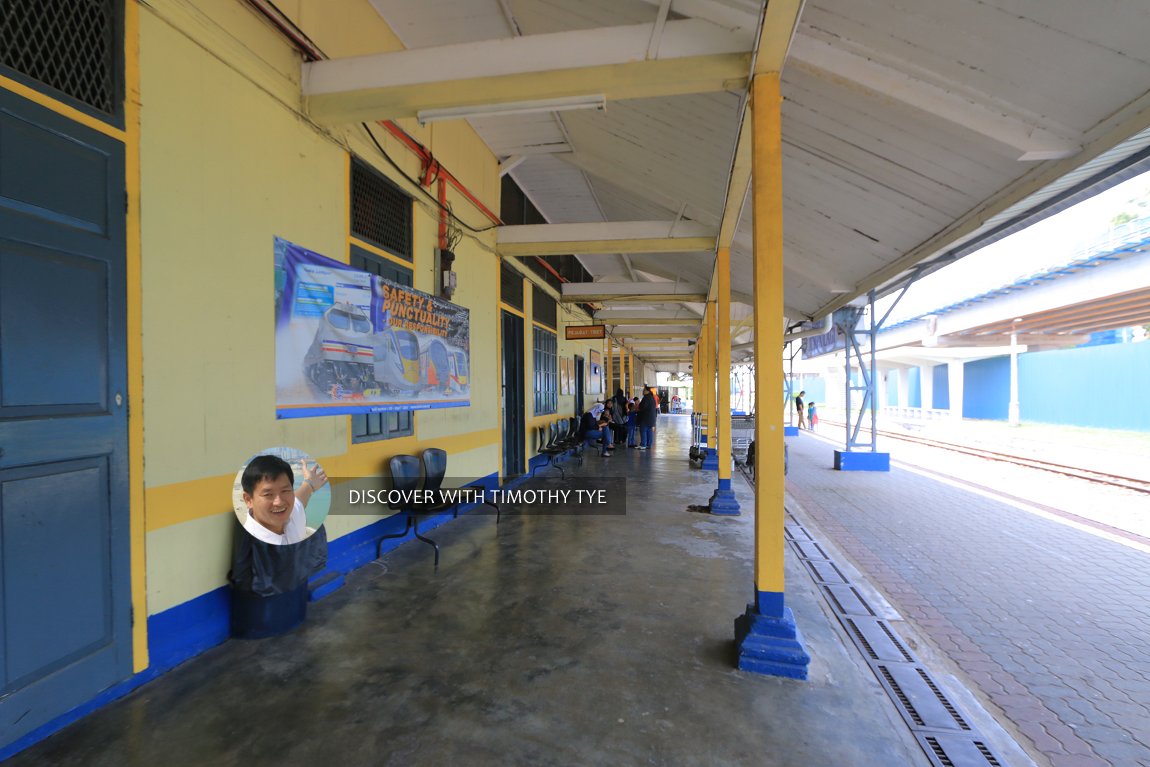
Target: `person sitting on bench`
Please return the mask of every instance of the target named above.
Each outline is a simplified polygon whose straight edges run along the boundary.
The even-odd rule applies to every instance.
[[[583,414],[580,424],[580,440],[585,441],[591,439],[600,439],[604,444],[601,455],[611,455],[614,448],[614,436],[610,424],[610,417],[605,408],[604,404],[598,402],[593,405],[591,409]]]

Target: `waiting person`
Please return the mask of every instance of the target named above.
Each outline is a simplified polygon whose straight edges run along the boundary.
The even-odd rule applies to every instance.
[[[613,398],[613,401],[617,408],[617,412],[625,416],[629,400],[624,393],[623,389],[619,388]],[[616,419],[620,421],[625,420],[622,418]]]
[[[639,407],[637,425],[640,431],[640,444],[639,449],[643,450],[653,447],[653,432],[656,419],[657,407],[655,399],[650,386],[644,386],[644,392]]]
[[[807,405],[807,420],[809,430],[814,430],[818,422],[816,403],[812,401]]]
[[[627,438],[626,443],[628,448],[634,448],[638,446],[636,439],[637,426],[639,406],[639,400],[637,397],[629,400],[627,406]]]
[[[801,429],[805,428],[805,411],[804,402],[805,390],[801,390],[795,398],[794,401],[798,419],[798,428]]]
[[[600,454],[604,456],[611,455],[614,448],[613,432],[610,426],[610,418],[603,403],[596,402],[590,410],[584,413],[581,419],[579,429],[579,436],[581,441],[589,439],[598,439],[604,444]]]
[[[327,483],[327,476],[318,464],[310,470],[305,460],[302,464],[303,482],[299,489],[294,489],[294,474],[288,462],[275,455],[260,455],[251,460],[242,474],[241,483],[243,498],[249,513],[242,526],[252,535],[263,542],[282,545],[298,543],[308,536],[305,508],[313,493]]]

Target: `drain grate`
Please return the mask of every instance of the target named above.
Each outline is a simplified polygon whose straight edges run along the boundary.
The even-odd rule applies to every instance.
[[[877,613],[869,605],[855,587],[847,584],[821,584],[821,587],[835,611],[840,614],[861,616],[876,617]]]
[[[1003,767],[1004,763],[945,695],[926,670],[918,665],[914,656],[894,630],[882,620],[788,508],[784,522],[784,536],[811,574],[849,636],[863,653],[883,688],[897,705],[901,715],[931,762],[938,767]]]
[[[818,582],[826,584],[833,583],[844,584],[848,582],[846,578],[833,562],[827,561],[807,560],[803,560],[806,565],[812,572]]]
[[[873,618],[853,617],[845,617],[841,619],[847,627],[858,645],[872,661],[885,661],[915,663],[914,656],[882,621]]]
[[[881,664],[877,666],[881,679],[894,695],[901,708],[901,712],[913,729],[952,730],[970,731],[971,728],[923,670],[917,667]]]
[[[792,540],[801,541],[808,541],[813,540],[807,532],[802,526],[795,524],[784,524],[784,531]]]
[[[1004,764],[987,744],[980,740],[972,740],[965,736],[941,734],[920,734],[916,736],[926,752],[933,762],[941,767],[1003,767]]]
[[[807,559],[824,560],[829,560],[830,558],[816,541],[796,541],[795,546],[801,558]]]

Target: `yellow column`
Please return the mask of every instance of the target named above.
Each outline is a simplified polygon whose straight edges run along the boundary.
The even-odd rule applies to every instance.
[[[711,370],[711,355],[708,350],[710,346],[710,328],[705,308],[703,321],[700,327],[700,336],[697,346],[698,361],[696,383],[696,398],[700,405],[700,412],[704,413],[706,425],[702,432],[704,441],[708,448],[712,446],[710,439],[710,425],[714,418],[712,399],[713,387],[713,374]]]
[[[730,336],[730,253],[728,248],[719,248],[717,252],[716,272],[717,286],[716,316],[717,328],[716,372],[717,390],[716,424],[719,428],[718,441],[718,484],[710,502],[711,514],[739,514],[740,508],[731,485],[732,447],[731,439],[730,388],[731,349]]]
[[[754,323],[756,406],[756,494],[755,507],[756,529],[755,584],[760,597],[760,612],[778,617],[782,614],[784,585],[784,445],[782,411],[776,404],[784,383],[780,348],[783,317],[783,203],[779,76],[773,73],[756,77],[753,86],[753,154],[752,186],[754,221],[753,245]]]
[[[752,178],[754,229],[754,327],[756,398],[755,588],[754,601],[734,623],[739,668],[743,670],[806,680],[810,658],[803,646],[790,609],[784,604],[784,472],[783,409],[777,406],[783,383],[781,336],[783,329],[783,220],[782,167],[779,76],[777,72],[756,75],[752,82]]]
[[[717,469],[717,456],[719,416],[717,412],[717,401],[715,381],[716,373],[715,355],[716,335],[716,316],[717,312],[714,302],[708,301],[705,305],[705,310],[702,324],[704,340],[700,353],[705,360],[703,366],[706,376],[704,383],[706,393],[707,415],[707,454],[702,469]]]
[[[606,367],[604,378],[605,382],[605,398],[614,395],[613,376],[614,365],[613,360],[613,348],[614,344],[613,340],[608,335],[607,342]]]

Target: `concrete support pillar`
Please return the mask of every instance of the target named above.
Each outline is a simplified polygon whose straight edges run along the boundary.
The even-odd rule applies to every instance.
[[[919,366],[919,373],[920,385],[921,407],[925,410],[929,410],[933,408],[933,367],[929,366]]]
[[[719,466],[718,452],[720,433],[729,429],[729,424],[723,425],[720,408],[718,383],[721,377],[721,370],[718,365],[717,347],[718,335],[718,319],[717,302],[708,300],[704,317],[704,324],[707,329],[707,344],[703,352],[709,359],[707,384],[708,410],[708,432],[707,449],[702,468],[709,470],[717,470]]]
[[[900,367],[896,369],[897,373],[897,403],[899,408],[909,408],[909,368]]]
[[[718,477],[717,488],[710,500],[710,509],[712,514],[736,515],[740,513],[740,507],[731,484],[732,458],[730,383],[731,375],[730,294],[730,253],[728,248],[719,248],[717,254],[716,269],[717,291],[716,311],[717,331],[717,402],[718,446],[717,465]]]
[[[613,396],[615,389],[614,384],[614,362],[613,358],[614,348],[614,340],[608,336],[607,341],[606,362],[605,366],[604,385],[605,390],[604,394],[604,398]]]
[[[810,661],[790,608],[784,604],[784,457],[783,410],[774,405],[756,408],[756,435],[755,552],[753,601],[734,623],[739,669],[806,680]],[[754,328],[756,392],[764,398],[764,403],[775,403],[783,390],[783,372],[779,340],[785,313],[783,297],[783,211],[780,74],[776,72],[755,75],[751,85],[752,131],[752,165]]]
[[[949,406],[951,418],[956,421],[961,421],[963,416],[964,372],[964,362],[960,360],[947,362],[948,368]]]
[[[702,443],[705,447],[711,445],[710,434],[710,429],[715,417],[713,402],[713,382],[714,378],[712,366],[713,357],[708,351],[711,345],[710,334],[710,327],[705,313],[700,329],[700,335],[697,347],[698,361],[696,381],[696,399],[699,404],[700,412],[705,414],[706,425],[702,432]]]

